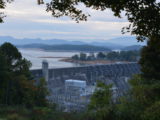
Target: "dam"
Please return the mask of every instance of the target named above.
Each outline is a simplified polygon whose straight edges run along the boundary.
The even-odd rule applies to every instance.
[[[112,85],[113,100],[126,94],[130,87],[128,81],[133,75],[141,73],[140,72],[140,65],[136,63],[120,63],[112,64],[94,65],[90,65],[81,67],[77,67],[63,68],[48,69],[49,65],[48,65],[47,61],[43,61],[42,64],[42,69],[32,70],[31,71],[32,74],[36,81],[37,80],[43,77],[44,77],[47,82],[48,86],[48,88],[51,94],[48,98],[49,100],[54,102],[58,104],[67,111],[70,111],[75,109],[75,108],[79,110],[85,108],[85,106],[89,103],[89,99],[90,97],[93,93],[96,88],[95,87],[97,82],[100,81],[108,85]],[[84,81],[86,85],[84,94],[71,94],[76,90],[69,91],[71,92],[66,92],[68,87],[66,87],[66,81],[73,81],[74,79],[76,83],[81,83]]]

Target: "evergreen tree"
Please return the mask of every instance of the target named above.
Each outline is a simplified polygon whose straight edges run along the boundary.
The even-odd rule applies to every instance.
[[[87,55],[84,53],[80,53],[80,55],[79,59],[83,61],[87,60]]]
[[[77,54],[71,57],[73,58],[71,59],[75,60],[79,60],[79,56]]]
[[[142,49],[140,62],[139,62],[141,65],[142,76],[148,81],[145,82],[150,82],[150,83],[158,81],[160,81],[160,37],[157,37],[155,36],[151,38],[148,42],[147,46],[146,46]]]
[[[106,56],[103,52],[100,52],[97,54],[97,58],[100,59],[104,59]]]
[[[0,90],[0,104],[13,105],[24,105],[28,107],[36,106],[41,106],[45,104],[45,106],[47,102],[45,98],[47,94],[47,92],[46,94],[47,88],[45,86],[45,82],[41,80],[40,79],[40,83],[36,86],[35,82],[36,81],[32,80],[31,74],[29,70],[31,63],[22,57],[21,53],[20,53],[16,47],[9,43],[4,43],[4,44],[0,46]]]

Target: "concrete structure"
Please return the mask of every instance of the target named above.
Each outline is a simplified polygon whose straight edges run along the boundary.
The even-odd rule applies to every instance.
[[[100,81],[108,85],[112,84],[113,88],[111,90],[113,94],[113,98],[114,100],[117,98],[126,94],[130,87],[128,80],[135,74],[141,73],[140,72],[140,66],[136,63],[125,63],[111,64],[97,65],[93,65],[81,67],[60,68],[52,69],[48,69],[48,63],[45,61],[43,61],[42,69],[34,70],[31,71],[33,75],[33,77],[37,80],[39,80],[39,78],[44,77],[46,80],[48,84],[48,88],[49,88],[51,94],[48,98],[50,101],[59,104],[60,108],[67,111],[77,110],[81,110],[86,108],[84,107],[89,103],[90,99],[89,100],[90,97],[93,93],[95,89],[96,81]],[[85,93],[83,92],[82,88],[85,88]],[[73,80],[77,80],[78,81],[73,81]]]
[[[79,80],[69,79],[70,80],[65,80],[65,85],[68,87],[72,87],[72,86],[80,88],[85,88],[86,86],[86,81]]]
[[[45,60],[43,60],[42,65],[42,72],[43,76],[48,83],[49,78],[48,77],[49,73],[48,75],[49,71],[48,73],[48,62]]]
[[[87,85],[86,86],[86,81],[78,80],[68,79],[70,80],[65,80],[65,92],[68,94],[75,96],[76,95],[77,96],[81,96],[85,94],[86,93],[86,89]]]

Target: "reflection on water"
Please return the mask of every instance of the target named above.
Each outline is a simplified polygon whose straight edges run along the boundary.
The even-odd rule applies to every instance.
[[[39,58],[42,57],[70,57],[76,54],[78,54],[78,52],[47,52],[42,50],[28,49],[19,49],[23,56],[25,58],[30,61],[31,61],[32,65],[31,69],[38,69],[42,67],[42,62],[43,60],[47,60],[49,64],[49,68],[58,68],[69,67],[82,66],[82,65],[74,63],[71,63],[59,61],[59,60],[63,58]]]

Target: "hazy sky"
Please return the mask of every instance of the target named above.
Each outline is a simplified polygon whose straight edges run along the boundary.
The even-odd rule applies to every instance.
[[[0,36],[12,36],[18,38],[42,38],[47,39],[54,38],[72,40],[85,40],[89,41],[98,39],[102,40],[106,40],[112,38],[126,36],[128,35],[122,35],[121,32],[121,28],[128,25],[129,24],[125,18],[121,19],[114,17],[112,11],[108,10],[102,12],[84,8],[84,6],[80,4],[80,8],[82,8],[87,13],[91,14],[91,16],[88,20],[87,22],[82,22],[77,24],[76,22],[67,17],[59,18],[52,18],[51,13],[47,13],[45,10],[45,5],[40,5],[42,6],[37,5],[37,0],[14,0],[16,1],[11,4],[10,3],[4,11],[7,16],[4,20],[5,23],[1,24],[0,25]]]

